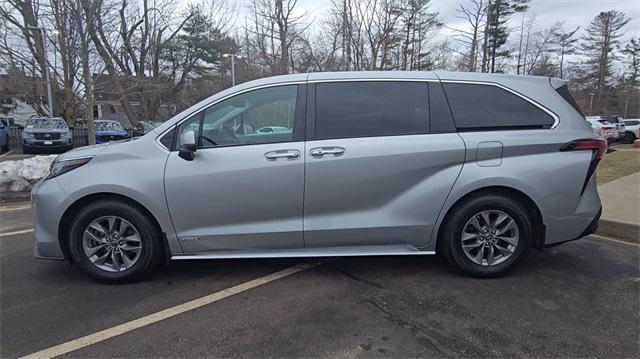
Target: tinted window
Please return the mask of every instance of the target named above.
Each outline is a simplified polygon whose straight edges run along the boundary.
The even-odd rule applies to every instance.
[[[624,124],[628,126],[635,126],[640,124],[640,121],[624,121]]]
[[[429,82],[430,120],[430,133],[445,133],[456,132],[456,130],[449,105],[446,98],[441,82]]]
[[[427,83],[415,82],[395,82],[381,81],[379,82],[348,82],[320,83],[316,85],[316,116],[315,120],[316,138],[321,139],[399,135],[417,134],[428,133],[428,90]]]
[[[556,89],[556,92],[579,113],[583,116],[585,116],[584,115],[577,103],[570,93],[567,86],[565,85]]]
[[[453,83],[442,83],[450,105],[457,128],[463,130],[481,130],[519,128],[550,128],[554,123],[554,119],[548,114],[530,102],[510,92],[496,86],[488,85]]]
[[[180,125],[179,134],[192,129],[196,134],[198,146],[201,148],[234,145],[272,143],[281,142],[288,142],[293,140],[293,129],[296,111],[297,85],[289,85],[265,88],[243,93],[220,102],[195,115]]]
[[[163,136],[160,140],[161,143],[168,149],[172,149],[173,147],[174,140],[175,136],[175,126],[174,128]]]

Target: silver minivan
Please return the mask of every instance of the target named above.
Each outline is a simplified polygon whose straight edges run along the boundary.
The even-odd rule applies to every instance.
[[[136,280],[168,260],[239,258],[406,255],[440,254],[468,275],[492,278],[506,273],[523,259],[531,247],[541,249],[594,233],[601,210],[594,173],[607,143],[593,133],[568,91],[566,81],[553,78],[441,72],[344,72],[301,74],[266,78],[235,86],[194,105],[143,136],[129,141],[79,148],[59,156],[52,165],[50,176],[36,185],[31,193],[35,214],[36,258],[68,259],[93,278],[112,282]]]

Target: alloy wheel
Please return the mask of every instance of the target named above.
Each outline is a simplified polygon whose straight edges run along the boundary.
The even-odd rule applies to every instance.
[[[518,227],[513,218],[508,214],[502,211],[496,210],[486,210],[477,213],[468,220],[463,229],[461,241],[463,250],[466,256],[473,262],[482,266],[491,266],[499,264],[508,259],[515,251],[518,245],[520,237]]]
[[[92,264],[105,271],[112,272],[118,272],[126,270],[132,267],[140,258],[142,247],[142,242],[138,230],[128,221],[118,216],[103,216],[92,221],[84,230],[82,240],[84,253]]]

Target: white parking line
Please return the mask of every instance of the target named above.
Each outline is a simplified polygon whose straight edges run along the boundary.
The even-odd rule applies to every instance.
[[[603,236],[595,234],[589,235],[598,239],[600,239],[618,243],[623,244],[629,245],[636,246],[640,247],[640,244],[636,243],[618,240]]]
[[[11,211],[22,210],[32,208],[30,203],[26,205],[12,206],[6,206],[0,207],[0,212],[6,212]]]
[[[25,230],[21,230],[9,232],[0,233],[0,237],[16,235],[21,234],[29,233],[34,231],[34,229],[23,229]]]
[[[74,340],[27,355],[21,358],[51,358],[65,354],[91,345],[160,321],[201,307],[221,300],[234,295],[268,283],[294,274],[318,265],[318,263],[310,263],[297,265],[223,290],[143,317]]]
[[[12,150],[4,154],[0,155],[0,157],[3,157],[10,154],[14,152],[14,150]]]

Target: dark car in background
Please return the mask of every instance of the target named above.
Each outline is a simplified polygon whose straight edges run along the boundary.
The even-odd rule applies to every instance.
[[[103,143],[112,141],[125,139],[130,137],[129,133],[118,121],[112,120],[95,120],[95,133],[96,143]]]
[[[0,121],[0,148],[1,152],[5,152],[9,151],[9,140],[8,133],[5,127],[4,121]]]
[[[72,134],[64,119],[57,117],[33,117],[28,121],[26,126],[22,132],[22,141],[23,153],[28,154],[39,152],[65,152],[73,148]]]
[[[162,122],[154,121],[140,121],[133,129],[133,136],[142,136],[151,131],[155,128],[162,124]]]

